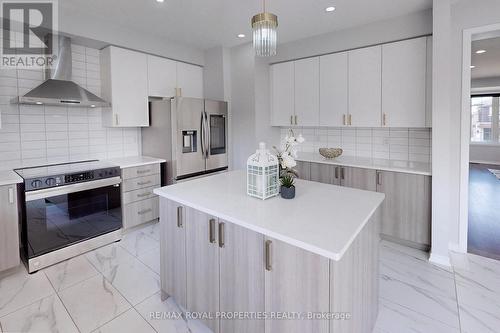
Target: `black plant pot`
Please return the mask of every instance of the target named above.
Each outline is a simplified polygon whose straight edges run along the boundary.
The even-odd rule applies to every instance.
[[[280,193],[281,193],[281,197],[285,199],[293,199],[295,196],[295,186],[289,187],[287,187],[281,186]]]

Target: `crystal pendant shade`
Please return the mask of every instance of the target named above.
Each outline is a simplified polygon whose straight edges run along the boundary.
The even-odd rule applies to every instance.
[[[276,15],[269,13],[266,12],[255,15],[252,19],[253,37],[253,44],[256,55],[264,57],[276,55],[277,41],[277,28],[278,24]]]

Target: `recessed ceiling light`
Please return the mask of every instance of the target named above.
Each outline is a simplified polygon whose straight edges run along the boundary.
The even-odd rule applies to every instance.
[[[89,106],[92,108],[95,108],[97,106],[93,104]]]
[[[35,104],[40,105],[44,104],[43,103],[39,101],[38,101],[36,102],[35,103]]]
[[[163,3],[165,1],[163,0],[155,0],[159,3]]]
[[[244,38],[245,36],[245,34],[238,34],[237,37],[240,38]]]
[[[471,65],[470,68],[472,69],[476,67],[477,66]]]
[[[335,11],[336,8],[332,6],[325,8],[326,13],[327,12],[331,12]]]
[[[482,54],[486,52],[486,50],[482,49],[481,50],[477,50],[476,53],[477,54]]]

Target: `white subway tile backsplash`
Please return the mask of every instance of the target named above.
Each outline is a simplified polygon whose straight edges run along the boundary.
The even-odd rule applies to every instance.
[[[339,147],[343,149],[346,156],[355,156],[407,161],[431,162],[431,129],[426,128],[422,129],[400,128],[297,128],[293,131],[297,134],[301,133],[305,138],[306,142],[299,146],[299,150],[305,152],[317,152],[320,147]],[[288,128],[281,128],[281,134],[282,140],[288,133]]]
[[[102,111],[99,107],[94,109],[80,108],[70,108],[63,106],[39,106],[11,104],[11,100],[18,95],[26,93],[44,81],[44,73],[40,70],[10,70],[0,69],[0,108],[2,124],[0,131],[0,170],[10,169],[25,166],[93,159],[102,159],[136,155],[140,154],[140,128],[106,128],[102,126]],[[97,95],[101,95],[100,67],[99,62],[99,50],[73,45],[73,80]],[[315,137],[315,130],[311,129],[311,141]]]

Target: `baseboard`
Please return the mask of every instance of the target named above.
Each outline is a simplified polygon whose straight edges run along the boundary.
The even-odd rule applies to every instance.
[[[433,264],[440,266],[446,267],[447,268],[451,267],[451,262],[449,256],[445,256],[439,255],[436,254],[431,252],[430,254],[429,261],[430,262]]]

